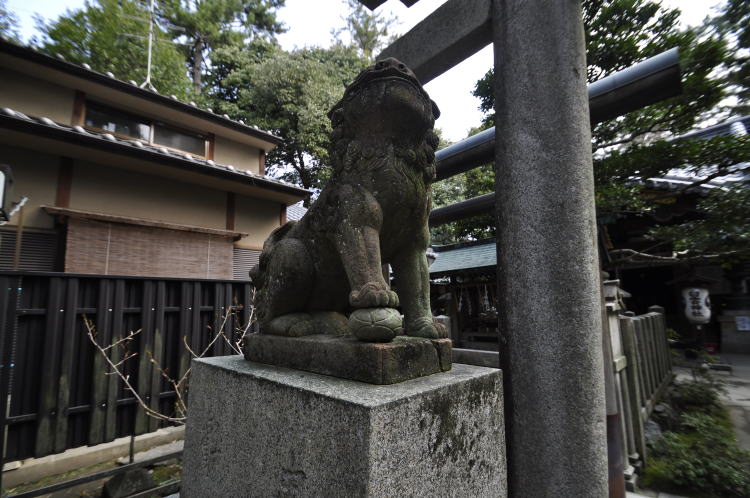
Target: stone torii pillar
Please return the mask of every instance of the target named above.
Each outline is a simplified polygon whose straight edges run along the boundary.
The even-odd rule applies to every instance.
[[[586,63],[580,0],[449,0],[382,52],[379,58],[394,57],[406,63],[425,84],[492,42],[495,55],[496,145],[495,153],[498,230],[498,273],[501,341],[500,352],[504,381],[509,496],[521,498],[563,497],[607,497],[607,464],[600,298],[588,101],[586,87]]]
[[[493,7],[493,35],[495,51],[496,177],[498,236],[498,271],[501,360],[505,381],[509,495],[516,497],[603,497],[608,495],[605,413],[601,336],[600,281],[597,251],[589,114],[586,87],[586,62],[580,0],[495,0]]]

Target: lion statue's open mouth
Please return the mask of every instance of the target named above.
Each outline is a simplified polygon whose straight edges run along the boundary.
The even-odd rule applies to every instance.
[[[390,341],[397,334],[434,338],[445,336],[445,331],[433,323],[429,302],[429,277],[425,252],[429,243],[427,220],[431,203],[430,184],[434,177],[434,154],[438,141],[432,127],[440,112],[410,70],[398,60],[390,58],[379,62],[363,71],[347,89],[343,97],[329,113],[333,126],[330,149],[335,173],[300,222],[290,222],[274,231],[265,243],[259,264],[250,273],[257,290],[256,301],[262,333],[292,336],[315,334],[353,334],[362,340],[377,342]],[[398,292],[394,292],[383,277],[383,264],[391,264]]]

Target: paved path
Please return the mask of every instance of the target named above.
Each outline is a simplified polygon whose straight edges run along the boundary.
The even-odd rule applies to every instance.
[[[712,370],[713,375],[724,382],[726,393],[722,395],[722,400],[728,409],[732,420],[740,447],[750,452],[750,355],[721,354],[718,363],[731,366],[731,371]],[[690,369],[675,366],[676,377],[687,379],[691,378]]]
[[[724,381],[727,392],[722,398],[730,413],[740,447],[750,452],[750,355],[722,354],[720,362],[732,365],[732,373],[716,372],[716,376]]]

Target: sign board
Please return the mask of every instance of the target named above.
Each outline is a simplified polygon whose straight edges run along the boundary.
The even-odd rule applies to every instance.
[[[750,316],[735,316],[735,322],[737,331],[750,331]]]

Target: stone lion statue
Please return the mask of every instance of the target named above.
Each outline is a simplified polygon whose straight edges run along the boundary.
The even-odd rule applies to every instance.
[[[249,273],[256,287],[256,306],[262,333],[290,336],[352,333],[362,341],[387,342],[399,334],[430,338],[445,337],[444,327],[434,323],[430,308],[428,263],[425,256],[429,242],[428,217],[431,207],[431,183],[435,175],[434,153],[439,141],[432,128],[439,111],[411,70],[398,60],[389,58],[365,69],[346,90],[343,97],[328,114],[333,126],[331,152],[334,169],[332,178],[300,221],[287,223],[274,231],[265,242],[259,264]],[[395,278],[395,293],[384,276],[383,264],[391,264]]]

